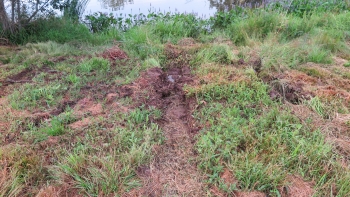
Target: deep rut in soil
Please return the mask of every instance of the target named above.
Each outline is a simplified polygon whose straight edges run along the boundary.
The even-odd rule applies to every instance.
[[[140,79],[135,82],[132,86],[124,87],[123,90],[130,93],[130,88],[132,91],[132,97],[140,102],[149,106],[155,106],[163,111],[163,120],[159,123],[164,133],[166,139],[164,144],[154,148],[154,158],[149,167],[140,167],[138,173],[144,182],[144,187],[138,193],[143,196],[204,196],[204,185],[200,174],[194,161],[196,156],[194,152],[193,142],[193,131],[198,130],[190,126],[189,122],[191,122],[190,99],[186,98],[185,94],[182,89],[183,85],[193,82],[191,78],[190,69],[186,67],[184,68],[172,68],[165,72],[158,68],[153,68],[143,73]],[[139,90],[147,90],[147,96],[140,96]]]

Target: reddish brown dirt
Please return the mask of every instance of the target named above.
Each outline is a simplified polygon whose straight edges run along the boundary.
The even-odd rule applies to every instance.
[[[291,175],[287,177],[287,181],[290,183],[289,185],[284,187],[282,191],[281,190],[282,197],[312,197],[315,192],[313,188],[314,184],[309,182],[305,182],[302,178],[298,176]]]
[[[65,111],[65,110],[67,107],[74,108],[75,104],[76,106],[76,101],[71,100],[68,98],[64,98],[62,102],[54,109],[50,112],[50,115],[56,116],[60,114]]]
[[[144,182],[144,187],[139,190],[132,192],[137,196],[204,196],[204,185],[202,182],[202,177],[197,170],[196,164],[189,160],[195,157],[193,146],[193,136],[191,133],[199,129],[191,127],[191,111],[192,107],[191,103],[191,99],[186,98],[185,94],[182,88],[184,84],[192,83],[190,70],[187,66],[183,68],[173,68],[165,72],[158,68],[152,68],[143,73],[140,78],[131,85],[120,88],[120,95],[130,95],[137,103],[149,106],[154,106],[163,111],[163,120],[159,123],[163,130],[166,139],[164,145],[158,146],[153,149],[155,156],[153,160],[149,166],[143,166],[139,168],[138,174]]]
[[[67,184],[63,184],[65,185],[57,186],[49,186],[42,189],[39,192],[35,197],[83,197],[84,195],[79,194],[77,190],[79,189],[72,189],[72,187]]]
[[[169,43],[165,45],[164,51],[165,57],[166,55],[168,62],[167,60],[166,67],[169,68],[176,68],[176,67],[180,68],[185,67],[189,67],[189,63],[192,58],[192,53],[200,47],[200,45],[196,45],[194,44],[186,47],[182,46],[173,45]],[[184,42],[188,42],[186,41],[184,40]]]
[[[87,127],[91,124],[92,124],[92,120],[89,118],[84,118],[84,119],[77,121],[69,125],[69,127],[76,130],[79,129],[83,129]]]
[[[73,116],[78,120],[68,125],[71,129],[76,130],[84,130],[82,129],[89,127],[94,121],[95,123],[94,118],[99,116],[103,116],[106,115],[104,110],[102,104],[98,102],[95,102],[92,98],[88,97],[86,97],[76,102],[73,109]],[[114,103],[110,103],[111,106]]]
[[[32,117],[30,113],[27,111],[19,111],[12,109],[8,102],[6,98],[0,98],[0,133],[5,137],[0,140],[0,144],[5,144],[3,145],[13,142],[18,137],[19,133],[11,131],[11,126],[12,120],[22,120],[26,118],[27,117]]]
[[[266,197],[267,195],[265,193],[261,192],[254,191],[252,192],[237,192],[235,195],[235,196],[240,197]]]
[[[6,78],[8,79],[0,80],[0,82],[2,85],[0,87],[0,97],[6,96],[8,93],[7,86],[11,85],[9,84],[20,83],[25,83],[30,82],[30,80],[34,77],[35,73],[36,72],[30,69],[26,69],[12,76]]]
[[[59,71],[53,70],[46,66],[44,66],[40,68],[29,68],[25,69],[18,73],[11,76],[9,76],[5,79],[0,79],[0,83],[2,84],[0,87],[0,97],[2,97],[8,95],[11,91],[17,87],[16,84],[33,83],[35,83],[31,80],[39,73],[45,72],[50,74],[44,80],[49,81],[53,79],[53,78],[57,79],[58,77],[59,76],[54,73],[59,73]]]
[[[110,93],[106,95],[106,103],[109,104],[113,103],[114,101],[118,96],[118,94],[116,93]]]
[[[73,113],[76,117],[80,118],[88,114],[94,116],[104,113],[102,112],[104,111],[101,103],[96,103],[90,98],[88,97],[80,100],[79,100],[73,109],[74,112]]]
[[[85,86],[80,89],[80,95],[84,98],[88,97],[94,100],[98,100],[102,101],[102,100],[106,99],[106,96],[111,93],[117,93],[117,86],[115,83],[107,84],[103,82],[102,83],[96,82],[92,82],[85,85]],[[108,77],[113,77],[113,73],[109,73],[109,76],[105,76]]]
[[[238,180],[234,177],[233,173],[228,169],[226,168],[222,173],[220,177],[221,177],[221,178],[227,186],[228,185],[236,185],[238,184]]]
[[[115,62],[113,61],[120,59],[118,60],[123,59],[128,59],[128,57],[126,53],[117,46],[115,46],[113,47],[109,49],[108,49],[101,54],[102,57],[111,61],[111,62]]]
[[[269,196],[265,194],[266,193],[256,191],[246,192],[237,192],[237,191],[230,194],[225,193],[221,191],[216,187],[214,187],[210,189],[210,191],[214,196],[219,197],[265,197]]]
[[[287,101],[293,104],[298,104],[302,102],[302,100],[307,100],[313,97],[314,95],[312,92],[304,90],[304,84],[301,82],[294,81],[288,80],[288,76],[281,74],[282,75],[278,75],[271,81],[269,83],[272,88],[269,94],[272,99],[282,99],[283,101]]]
[[[26,69],[22,71],[17,74],[14,75],[7,78],[15,81],[17,81],[26,79],[28,80],[32,78],[33,76],[34,78],[34,74],[35,74],[32,69]]]

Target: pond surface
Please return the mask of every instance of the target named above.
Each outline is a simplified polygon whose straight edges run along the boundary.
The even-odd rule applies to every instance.
[[[160,12],[183,13],[193,13],[201,17],[207,18],[213,15],[218,11],[227,11],[238,5],[248,7],[259,7],[273,0],[90,0],[90,1],[85,10],[85,14],[90,14],[95,12],[112,13],[118,15],[132,14],[132,15],[141,13],[146,14],[150,12]]]

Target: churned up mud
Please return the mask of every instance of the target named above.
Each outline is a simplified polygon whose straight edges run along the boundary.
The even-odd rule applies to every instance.
[[[153,106],[162,110],[163,114],[162,120],[158,122],[164,132],[165,140],[164,144],[153,149],[155,156],[149,166],[141,166],[138,170],[138,174],[144,182],[144,187],[136,191],[129,193],[128,196],[205,196],[202,180],[203,178],[197,170],[197,164],[191,159],[196,158],[193,146],[193,134],[200,129],[191,127],[193,121],[191,118],[191,99],[187,98],[182,88],[185,85],[193,82],[189,67],[173,68],[165,71],[159,68],[152,68],[143,73],[139,79],[134,83],[128,86],[124,86],[120,90],[121,95],[130,96],[136,101],[140,103],[146,103],[147,106]]]

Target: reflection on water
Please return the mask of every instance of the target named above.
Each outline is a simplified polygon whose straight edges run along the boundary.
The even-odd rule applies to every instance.
[[[254,8],[259,7],[263,5],[269,1],[265,0],[209,0],[211,9],[212,8],[216,8],[218,12],[219,11],[228,11],[232,9],[236,6],[241,6]]]
[[[266,3],[278,0],[90,0],[86,10],[88,12],[112,12],[118,14],[135,14],[142,13],[146,14],[150,11],[172,12],[189,13],[194,13],[200,16],[206,17],[213,15],[217,11],[226,11],[230,10],[236,6],[253,7],[253,8],[262,6]]]
[[[99,0],[101,1],[101,5],[105,8],[110,8],[113,10],[111,11],[115,11],[119,10],[124,9],[125,4],[132,4],[135,2],[132,0]]]

